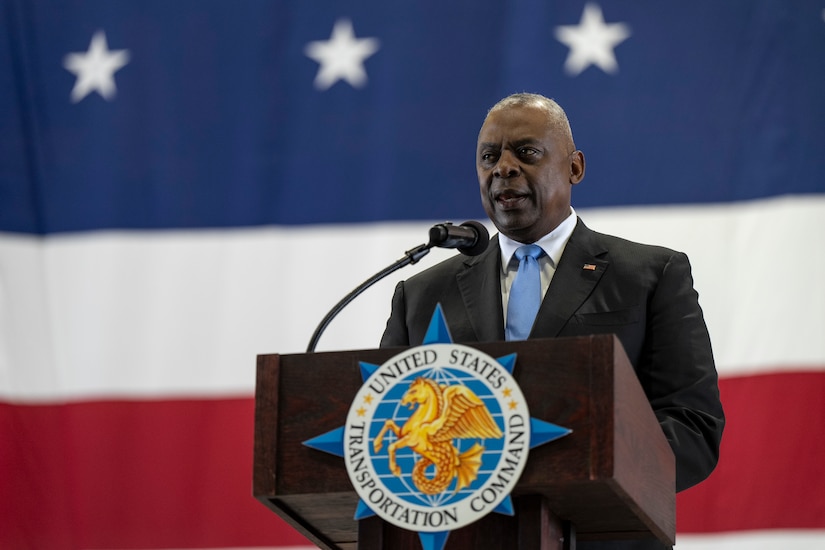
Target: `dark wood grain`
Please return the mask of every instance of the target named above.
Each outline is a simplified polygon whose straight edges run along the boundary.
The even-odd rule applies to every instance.
[[[584,337],[530,340],[516,343],[472,344],[476,348],[496,358],[517,352],[515,374],[533,417],[573,429],[573,434],[531,450],[529,460],[512,496],[521,510],[528,501],[539,507],[512,517],[491,514],[473,525],[451,532],[445,549],[476,548],[513,548],[519,537],[519,521],[536,528],[535,517],[548,521],[543,537],[557,540],[555,531],[570,523],[580,540],[619,538],[656,538],[672,544],[675,536],[675,471],[673,455],[618,340],[609,334]],[[417,536],[388,525],[376,518],[363,521],[360,529],[353,517],[358,498],[347,477],[343,459],[304,446],[302,442],[343,426],[350,404],[361,385],[359,360],[379,365],[402,350],[393,349],[259,356],[257,368],[253,495],[323,549],[420,548]]]

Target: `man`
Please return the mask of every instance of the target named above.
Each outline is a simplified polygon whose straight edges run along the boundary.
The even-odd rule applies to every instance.
[[[513,339],[510,326],[520,313],[508,309],[519,266],[514,254],[521,246],[536,243],[541,249],[538,260],[543,298],[528,337],[549,337],[612,333],[619,337],[675,455],[677,492],[705,480],[716,465],[724,421],[709,337],[695,290],[687,256],[669,249],[639,244],[595,232],[584,226],[571,207],[571,189],[585,177],[585,157],[575,148],[566,114],[556,102],[536,94],[516,94],[500,101],[490,110],[479,133],[476,158],[482,205],[498,231],[487,250],[477,257],[455,256],[397,285],[381,346],[420,345],[436,304],[441,302],[454,342],[477,342]],[[578,544],[579,549],[665,549],[665,545],[653,540]]]

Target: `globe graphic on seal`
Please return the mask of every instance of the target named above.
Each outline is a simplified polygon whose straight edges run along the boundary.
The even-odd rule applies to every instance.
[[[457,384],[466,386],[482,400],[504,436],[498,439],[453,439],[452,444],[462,453],[477,443],[485,447],[477,478],[468,486],[456,492],[456,478],[442,492],[432,495],[423,493],[417,488],[412,478],[412,473],[416,463],[422,457],[407,447],[398,448],[396,455],[396,462],[402,471],[398,477],[390,471],[387,446],[398,439],[390,432],[386,434],[383,447],[377,452],[370,448],[371,462],[380,480],[396,497],[415,505],[431,507],[444,506],[458,502],[471,495],[479,486],[483,485],[495,470],[502,456],[506,435],[501,408],[491,389],[486,383],[465,371],[443,367],[437,367],[405,377],[386,392],[376,409],[369,427],[369,435],[371,442],[378,435],[387,420],[393,420],[398,427],[403,426],[415,410],[416,404],[410,407],[401,403],[402,398],[417,377],[429,378],[440,385],[451,386]],[[431,465],[424,472],[431,479],[435,474],[435,467]]]

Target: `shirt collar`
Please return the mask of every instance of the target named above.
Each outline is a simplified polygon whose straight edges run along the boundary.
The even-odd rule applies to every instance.
[[[569,216],[564,220],[552,231],[534,243],[540,246],[550,260],[554,268],[557,266],[566,245],[576,225],[577,217],[575,211],[571,206]],[[509,264],[516,250],[525,244],[513,240],[499,233],[499,243],[502,257],[502,270],[506,273]]]

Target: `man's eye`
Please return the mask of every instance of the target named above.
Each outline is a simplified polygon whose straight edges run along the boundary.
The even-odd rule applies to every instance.
[[[537,150],[529,147],[522,147],[518,149],[519,156],[526,157],[534,156],[537,154]]]
[[[484,162],[492,162],[494,161],[496,157],[494,153],[488,152],[486,153],[482,153],[480,159]]]

